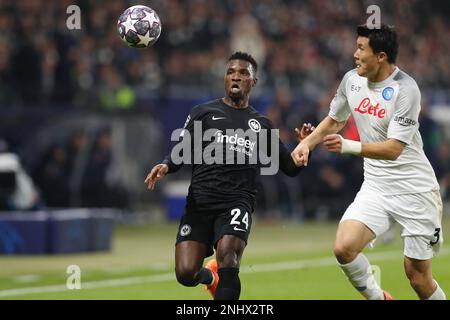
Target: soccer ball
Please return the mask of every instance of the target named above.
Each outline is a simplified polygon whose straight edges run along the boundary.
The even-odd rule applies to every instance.
[[[144,48],[153,45],[160,36],[162,27],[160,19],[154,10],[146,6],[140,5],[135,5],[125,10],[120,16],[117,23],[117,29],[120,37],[129,47],[138,48]]]

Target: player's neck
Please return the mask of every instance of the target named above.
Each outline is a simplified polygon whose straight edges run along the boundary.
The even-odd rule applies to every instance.
[[[373,82],[381,82],[387,79],[395,70],[396,66],[393,64],[386,64],[381,67],[377,73],[370,77],[368,77],[368,81]]]
[[[221,99],[227,105],[233,108],[240,109],[244,109],[248,107],[248,97],[246,98],[241,99],[237,101],[232,100],[232,99],[227,96]]]

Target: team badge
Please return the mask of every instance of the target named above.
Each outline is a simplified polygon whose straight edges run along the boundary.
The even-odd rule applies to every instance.
[[[180,235],[182,236],[186,236],[190,234],[191,233],[191,229],[190,225],[186,224],[184,225],[180,228]]]
[[[256,133],[260,132],[261,128],[261,126],[259,122],[255,119],[250,119],[248,122],[248,124],[251,130]]]
[[[387,87],[382,91],[382,95],[384,99],[388,101],[392,99],[394,91],[395,90],[391,87]]]

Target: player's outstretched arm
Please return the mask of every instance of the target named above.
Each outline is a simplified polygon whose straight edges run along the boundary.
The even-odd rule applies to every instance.
[[[147,183],[147,189],[152,190],[154,190],[154,187],[157,181],[161,180],[167,173],[169,168],[166,164],[157,164],[157,165],[153,167],[149,174],[147,176],[144,182],[146,185]]]
[[[310,151],[314,149],[316,145],[322,142],[325,136],[339,132],[345,125],[345,121],[339,122],[328,116],[313,130],[314,131],[310,134],[300,142],[291,154],[291,156],[296,166],[307,166]]]
[[[280,139],[279,142],[279,155],[280,167],[283,173],[290,177],[295,177],[303,168],[303,166],[297,166],[294,162],[288,150],[284,145]],[[296,138],[298,143],[299,143],[308,136],[316,129],[309,122],[308,124],[304,123],[300,128],[295,128]]]

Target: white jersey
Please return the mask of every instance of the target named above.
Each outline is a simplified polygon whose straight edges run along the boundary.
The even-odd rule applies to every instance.
[[[405,143],[405,148],[399,157],[395,161],[364,158],[364,186],[377,190],[381,194],[397,194],[420,193],[440,189],[433,169],[424,153],[422,140],[419,130],[418,120],[420,109],[420,91],[414,79],[396,67],[394,72],[386,79],[380,82],[369,82],[367,78],[358,75],[356,69],[347,72],[342,81],[330,106],[329,116],[339,122],[346,121],[352,113],[362,142],[363,143],[372,143],[385,141],[392,138]]]

